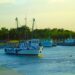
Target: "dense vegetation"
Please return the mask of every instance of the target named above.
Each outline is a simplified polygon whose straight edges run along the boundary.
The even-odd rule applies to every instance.
[[[33,38],[46,39],[50,39],[50,38],[54,40],[62,40],[66,39],[70,37],[75,38],[75,32],[67,30],[61,29],[55,29],[57,28],[53,29],[36,29],[32,32],[30,28],[26,26],[22,26],[22,27],[17,28],[19,29],[13,28],[9,30],[5,28],[1,28],[0,31],[0,40],[25,40]]]

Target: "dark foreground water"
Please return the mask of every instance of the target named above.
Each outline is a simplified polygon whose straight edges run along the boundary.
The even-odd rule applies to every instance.
[[[3,67],[7,68],[8,69],[12,69],[18,72],[23,75],[75,75],[75,47],[71,47],[57,46],[58,47],[46,48],[44,49],[42,55],[36,56],[18,56],[6,55],[3,50],[2,48],[0,51],[0,68]]]

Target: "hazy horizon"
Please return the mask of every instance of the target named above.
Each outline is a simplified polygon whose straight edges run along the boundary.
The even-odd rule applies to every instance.
[[[32,18],[35,18],[36,20],[35,24],[35,28],[63,28],[68,30],[72,30],[75,31],[75,0],[1,0],[0,3],[0,28],[3,27],[9,28],[13,28],[16,27],[15,18],[16,17],[20,18],[19,19],[19,24],[20,26],[25,24],[25,18],[26,16],[28,20],[27,25],[27,26],[31,27],[32,25]]]

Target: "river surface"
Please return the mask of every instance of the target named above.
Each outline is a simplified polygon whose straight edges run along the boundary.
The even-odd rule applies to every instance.
[[[0,50],[0,67],[4,67],[8,69],[12,69],[16,71],[22,75],[75,75],[75,47],[63,46],[55,46],[57,47],[45,48],[44,49],[42,53],[42,55],[34,56],[23,56],[7,55],[5,54],[3,49]]]

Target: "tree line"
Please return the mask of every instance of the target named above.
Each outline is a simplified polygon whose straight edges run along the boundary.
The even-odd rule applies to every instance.
[[[10,30],[5,28],[1,28],[0,31],[0,40],[26,40],[34,38],[43,39],[48,39],[59,40],[63,40],[71,37],[74,38],[75,38],[75,32],[67,30],[54,28],[55,29],[46,29],[48,28],[44,29],[36,29],[32,31],[31,30],[29,27],[25,26],[22,26],[18,28],[11,28]]]

